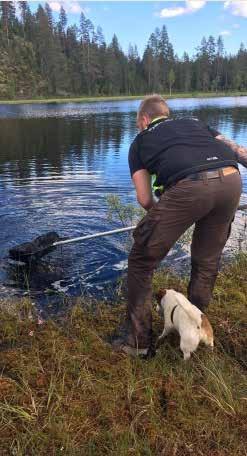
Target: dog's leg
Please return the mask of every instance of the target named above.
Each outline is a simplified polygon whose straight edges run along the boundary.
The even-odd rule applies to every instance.
[[[191,353],[195,351],[197,349],[199,342],[199,337],[198,340],[194,339],[195,340],[187,339],[181,339],[180,342],[180,350],[182,351],[184,358],[184,360],[188,360],[191,356]]]
[[[171,328],[169,327],[164,327],[164,329],[161,335],[157,338],[156,343],[156,347],[158,348],[160,344],[160,343],[164,338],[165,337],[168,335],[171,330]]]
[[[190,359],[191,355],[191,352],[183,351],[184,360],[186,360]]]
[[[163,339],[165,337],[170,333],[171,329],[170,327],[164,327],[164,329],[162,333],[158,338],[159,341]]]

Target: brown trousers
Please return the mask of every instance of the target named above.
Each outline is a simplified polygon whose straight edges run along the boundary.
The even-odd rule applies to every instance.
[[[206,308],[211,298],[218,271],[221,254],[230,232],[230,228],[238,205],[241,193],[241,178],[238,172],[217,178],[196,181],[182,180],[162,195],[159,202],[155,205],[139,223],[134,233],[134,243],[128,259],[128,303],[127,312],[128,334],[128,344],[144,348],[150,345],[152,337],[152,278],[154,270],[179,238],[189,227],[195,224],[191,249],[191,277],[188,289],[188,297],[191,302],[202,310]]]

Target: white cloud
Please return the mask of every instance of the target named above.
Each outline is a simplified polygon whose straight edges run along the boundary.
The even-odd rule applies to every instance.
[[[229,9],[232,14],[236,16],[246,17],[247,19],[247,1],[245,0],[228,0],[224,2],[224,7],[225,9]]]
[[[240,25],[236,23],[232,25],[232,28],[237,29],[241,28],[240,27]]]
[[[186,14],[193,13],[204,7],[206,3],[206,0],[187,0],[184,7],[182,6],[168,7],[170,8],[163,8],[158,14],[159,17],[163,18],[167,18],[174,17]]]
[[[182,7],[177,7],[173,8],[165,8],[160,11],[159,16],[163,18],[175,17],[176,16],[180,15],[185,14],[186,10],[186,8]]]
[[[70,11],[73,13],[77,13],[75,14],[82,12],[82,10],[81,6],[77,3],[71,3],[70,7]]]
[[[194,11],[198,10],[199,9],[200,9],[205,6],[206,2],[206,0],[187,0],[186,4],[188,5],[188,8]]]
[[[53,1],[49,2],[50,8],[51,6],[52,11],[57,12],[59,12],[62,5],[63,7],[67,13],[78,14],[82,13],[80,12],[88,13],[90,10],[91,9],[87,7],[83,7],[80,1],[66,0],[63,0],[59,1]]]
[[[227,30],[223,30],[223,31],[219,33],[219,35],[224,36],[230,36],[231,35],[231,31]]]
[[[59,12],[61,7],[61,4],[58,2],[49,2],[49,5],[52,10],[52,11],[57,12]]]

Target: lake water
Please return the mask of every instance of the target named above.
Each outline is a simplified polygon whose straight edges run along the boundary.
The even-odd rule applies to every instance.
[[[131,101],[87,103],[0,105],[0,217],[1,221],[0,244],[0,297],[23,294],[24,290],[13,267],[5,266],[9,248],[15,245],[32,239],[41,234],[54,230],[62,236],[74,237],[120,227],[119,220],[109,221],[106,197],[111,194],[119,195],[124,203],[135,202],[135,196],[128,169],[128,148],[137,132],[135,124],[136,112],[139,104],[139,100]],[[59,272],[54,275],[46,273],[47,283],[39,282],[28,276],[26,288],[36,300],[48,300],[51,292],[61,292],[76,296],[88,291],[100,294],[107,283],[112,284],[126,266],[125,242],[122,236],[112,236],[56,249],[46,260],[49,266]],[[247,146],[247,96],[234,98],[175,99],[168,102],[174,116],[197,116],[237,142]],[[247,173],[242,169],[245,190],[247,187]]]

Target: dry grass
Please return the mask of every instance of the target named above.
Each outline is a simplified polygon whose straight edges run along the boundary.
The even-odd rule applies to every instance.
[[[209,316],[215,330],[216,348],[213,354],[202,346],[189,362],[184,363],[178,348],[178,338],[173,336],[167,339],[155,358],[148,360],[132,359],[124,355],[114,353],[104,341],[105,336],[116,328],[124,314],[123,305],[111,307],[101,303],[95,304],[95,312],[85,311],[79,302],[62,322],[48,321],[40,325],[28,318],[30,311],[26,300],[22,319],[6,314],[2,315],[0,338],[1,345],[0,376],[0,455],[11,455],[113,455],[214,456],[243,456],[247,454],[247,424],[246,348],[247,344],[246,323],[247,259],[243,256],[220,274],[215,291],[215,298],[209,310]],[[185,291],[185,282],[160,271],[155,277],[154,287],[167,286]],[[162,323],[155,315],[154,329],[157,334],[162,330]]]

